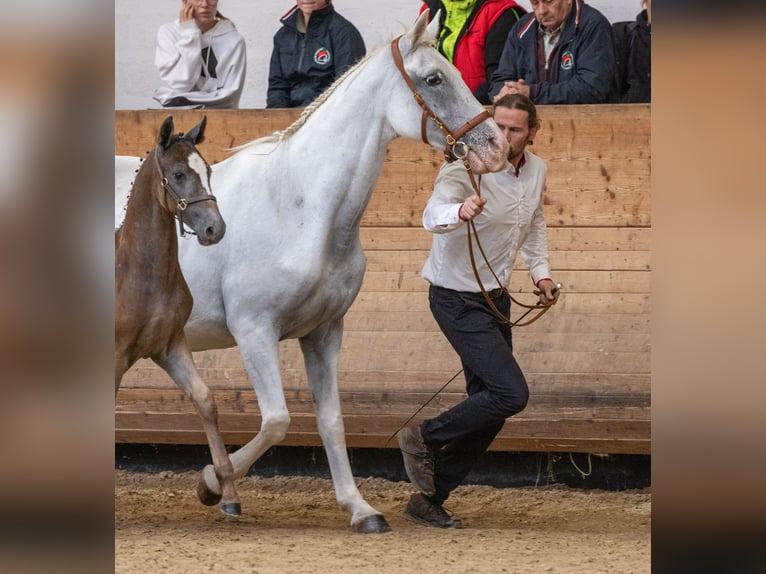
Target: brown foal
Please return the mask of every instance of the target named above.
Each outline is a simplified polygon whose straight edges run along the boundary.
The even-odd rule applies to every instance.
[[[226,227],[210,189],[210,167],[195,148],[204,138],[206,118],[186,134],[173,134],[173,119],[169,116],[160,127],[156,147],[143,163],[135,178],[123,223],[115,235],[115,395],[124,374],[138,359],[152,358],[190,398],[199,412],[209,445],[221,492],[213,493],[209,489],[197,490],[203,504],[212,505],[222,500],[221,511],[235,517],[241,514],[240,502],[234,485],[233,468],[218,427],[216,406],[211,393],[197,371],[184,334],[184,327],[192,310],[193,298],[178,263],[178,241],[174,220],[177,219],[181,235],[186,234],[185,225],[191,228],[201,245],[213,245],[223,238]]]

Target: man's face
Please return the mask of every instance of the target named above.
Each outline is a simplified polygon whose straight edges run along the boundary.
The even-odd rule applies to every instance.
[[[517,109],[512,109],[499,106],[495,108],[494,119],[504,135],[509,144],[508,160],[513,163],[519,158],[524,151],[529,141],[534,139],[537,128],[530,130],[528,125],[529,119],[527,111]]]
[[[569,14],[572,6],[572,0],[529,0],[538,23],[547,29],[556,29],[566,18]]]

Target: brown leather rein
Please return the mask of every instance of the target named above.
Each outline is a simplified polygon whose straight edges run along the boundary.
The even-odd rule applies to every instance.
[[[512,327],[529,325],[536,321],[551,307],[553,303],[529,305],[522,303],[513,297],[502,284],[492,268],[480,243],[474,220],[469,220],[467,236],[469,253],[473,271],[483,297],[496,317],[506,324]],[[404,68],[403,61],[398,45],[401,35],[390,42],[393,60],[401,75],[413,94],[414,98],[423,111],[421,126],[421,137],[423,142],[430,145],[427,138],[427,119],[432,119],[446,137],[446,145],[444,151],[445,161],[450,162],[460,159],[466,168],[471,184],[477,196],[480,196],[480,187],[467,160],[469,145],[458,139],[491,116],[490,112],[485,110],[464,124],[453,134],[441,119],[435,114],[421,96],[410,77]],[[507,293],[513,303],[528,310],[517,321],[512,321],[498,310],[480,278],[474,255],[473,244],[474,240],[488,268],[502,290]],[[539,310],[531,319],[521,322],[532,310]]]
[[[163,189],[176,203],[176,212],[174,216],[178,221],[180,235],[185,238],[186,231],[184,227],[183,214],[188,206],[203,201],[217,201],[216,197],[211,194],[201,197],[192,199],[188,199],[181,197],[174,188],[164,173],[158,159],[161,148],[157,147],[154,153],[154,162],[160,176],[160,184]],[[192,230],[187,233],[192,235],[197,235]]]

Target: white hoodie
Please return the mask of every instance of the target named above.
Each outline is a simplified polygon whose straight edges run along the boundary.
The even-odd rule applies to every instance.
[[[170,103],[175,106],[215,108],[238,108],[245,78],[246,66],[246,42],[230,20],[222,18],[211,29],[203,34],[193,19],[185,22],[176,21],[162,25],[158,30],[155,63],[164,84],[154,91],[154,98],[164,106]],[[179,97],[189,100],[174,103],[170,100]]]

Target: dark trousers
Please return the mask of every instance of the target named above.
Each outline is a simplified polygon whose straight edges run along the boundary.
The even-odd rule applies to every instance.
[[[468,397],[452,408],[422,423],[421,430],[425,441],[437,454],[434,475],[435,495],[430,499],[440,505],[466,477],[477,460],[487,449],[508,418],[524,409],[527,403],[529,394],[526,380],[513,354],[511,328],[494,315],[481,293],[469,293],[431,286],[429,292],[429,302],[432,313],[444,334],[461,359],[465,377]],[[493,303],[504,315],[509,316],[510,299],[506,291],[493,295]]]

